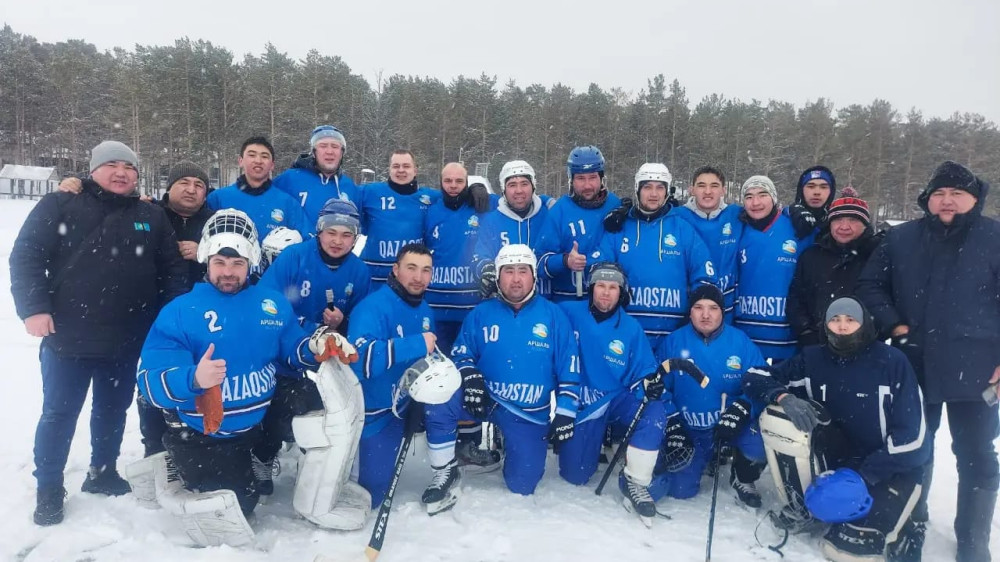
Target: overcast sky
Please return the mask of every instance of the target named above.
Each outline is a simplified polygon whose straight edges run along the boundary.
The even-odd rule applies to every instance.
[[[207,0],[142,1],[98,0],[0,0],[0,21],[45,43],[79,37],[102,48],[171,44],[177,38],[205,39],[233,50],[238,59],[246,52],[260,53],[268,40],[296,59],[314,48],[327,55],[337,55],[372,83],[377,72],[433,76],[446,81],[459,75],[495,74],[502,84],[511,77],[521,85],[564,83],[580,91],[594,81],[607,90],[617,85],[636,94],[655,73],[679,79],[693,105],[708,93],[719,93],[731,98],[791,101],[797,106],[823,96],[841,106],[884,98],[903,114],[915,106],[927,116],[948,116],[954,111],[979,113],[1000,124],[1000,0],[603,0],[502,0],[489,2],[430,0],[404,2],[369,0],[310,2]]]

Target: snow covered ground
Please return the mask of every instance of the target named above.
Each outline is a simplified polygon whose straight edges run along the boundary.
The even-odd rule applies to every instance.
[[[35,502],[32,454],[33,433],[41,402],[37,339],[27,336],[6,291],[0,302],[0,355],[8,366],[0,401],[0,424],[7,434],[0,444],[0,560],[32,562],[204,561],[223,562],[290,561],[311,562],[316,553],[347,560],[359,556],[364,550],[372,527],[349,533],[324,531],[295,516],[290,506],[295,456],[285,456],[274,497],[256,510],[256,541],[251,548],[193,548],[177,521],[161,510],[145,510],[130,496],[109,499],[79,492],[89,459],[89,403],[81,417],[66,471],[66,520],[51,528],[39,528],[30,521]],[[560,480],[553,457],[535,496],[526,499],[505,491],[500,473],[465,477],[461,501],[452,511],[429,519],[418,500],[430,476],[422,439],[408,459],[397,493],[381,561],[583,561],[642,560],[703,561],[712,481],[705,479],[702,494],[690,501],[662,501],[658,508],[673,520],[660,519],[648,530],[621,508],[621,497],[612,484],[601,498],[594,495],[597,478],[587,487],[577,488]],[[752,533],[762,515],[739,507],[724,479],[720,487],[713,556],[717,560],[780,560],[779,556],[756,544]],[[955,512],[955,467],[947,432],[943,429],[937,444],[938,465],[931,497],[932,521],[923,560],[933,561],[954,560],[955,546],[951,525]],[[33,203],[0,199],[0,286],[9,287],[7,260],[13,240]],[[784,550],[786,561],[821,561],[814,537],[793,537]],[[137,459],[143,454],[134,408],[129,416],[120,466]],[[1000,518],[994,518],[992,552],[1000,555]],[[773,497],[773,486],[767,473],[761,481],[766,502]],[[761,526],[762,541],[771,535],[767,523]]]

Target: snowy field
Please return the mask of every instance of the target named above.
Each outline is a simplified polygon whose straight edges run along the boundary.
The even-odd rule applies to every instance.
[[[363,553],[373,522],[363,531],[345,533],[321,530],[294,515],[291,503],[295,457],[284,456],[274,496],[256,510],[256,540],[251,548],[192,548],[179,523],[162,510],[143,510],[130,495],[111,499],[79,492],[89,461],[89,400],[80,419],[66,471],[66,514],[64,523],[46,529],[31,522],[35,501],[32,454],[33,435],[42,400],[38,360],[38,340],[26,335],[9,295],[8,259],[11,246],[32,202],[0,200],[0,283],[5,289],[0,305],[0,351],[8,368],[0,401],[0,426],[6,428],[6,438],[0,441],[0,561],[48,562],[208,561],[217,562],[295,561],[310,562],[317,553],[347,561]],[[704,480],[702,494],[689,501],[662,501],[658,508],[673,519],[658,519],[650,530],[622,509],[620,493],[611,484],[603,497],[593,495],[597,479],[581,489],[560,480],[554,458],[550,458],[546,474],[534,497],[517,497],[505,491],[500,473],[465,477],[460,501],[453,510],[429,519],[418,499],[430,476],[423,440],[419,440],[404,469],[380,561],[616,561],[703,561],[712,481]],[[781,560],[778,555],[756,544],[752,533],[763,514],[738,507],[726,479],[721,482],[713,554],[714,560]],[[931,499],[932,518],[923,560],[930,561],[954,560],[955,545],[951,526],[955,511],[955,468],[946,429],[942,428],[937,446],[938,463]],[[784,551],[786,561],[821,561],[815,538],[800,536],[791,538]],[[128,418],[120,467],[143,454],[134,406]],[[992,552],[1000,555],[1000,518],[993,519]],[[773,486],[767,473],[761,481],[766,504],[773,499]],[[760,527],[762,541],[772,536],[766,523]]]

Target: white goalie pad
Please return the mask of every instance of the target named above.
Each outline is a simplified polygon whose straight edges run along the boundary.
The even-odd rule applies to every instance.
[[[370,496],[366,490],[349,480],[352,466],[356,457],[364,421],[364,406],[361,386],[351,369],[336,359],[323,362],[314,378],[325,409],[294,417],[292,425],[296,443],[306,451],[297,476],[292,505],[298,514],[321,527],[340,530],[356,530],[362,528],[370,510]]]
[[[160,503],[168,512],[181,517],[186,534],[200,547],[217,546],[224,544],[235,547],[247,544],[253,541],[254,533],[243,514],[235,493],[230,490],[221,490],[200,493],[190,491],[180,486],[172,486],[160,495]]]
[[[811,434],[797,429],[779,405],[768,405],[759,418],[759,424],[764,444],[768,465],[781,501],[786,505],[801,503],[804,491],[811,483],[813,474],[821,474],[825,469],[818,457],[812,454]],[[789,495],[789,491],[794,491],[798,496],[793,502]]]
[[[142,507],[149,509],[158,509],[160,505],[157,499],[156,474],[159,471],[165,474],[167,452],[161,452],[131,463],[124,468],[124,477],[129,483],[134,497]]]

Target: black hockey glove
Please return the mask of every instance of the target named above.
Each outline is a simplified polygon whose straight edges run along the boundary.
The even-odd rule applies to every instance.
[[[558,453],[561,445],[573,437],[574,429],[575,419],[567,415],[557,413],[551,423],[548,436],[549,442],[552,444],[554,452]]]
[[[493,297],[496,293],[497,288],[496,283],[497,276],[495,264],[492,262],[488,262],[482,270],[479,281],[479,289],[480,295],[484,300]]]
[[[482,373],[477,369],[471,368],[462,369],[463,405],[466,411],[474,418],[478,420],[484,419],[492,405],[493,401],[487,391]]]
[[[473,207],[477,213],[485,213],[491,209],[489,193],[483,184],[478,183],[468,187]]]
[[[811,210],[801,203],[794,203],[788,208],[791,221],[797,238],[801,239],[809,235],[815,230],[819,222]]]
[[[804,432],[810,432],[818,425],[820,420],[814,407],[807,401],[799,398],[792,394],[785,394],[777,403],[782,407],[785,413],[797,429]]]
[[[716,426],[715,433],[716,439],[721,442],[730,442],[742,433],[751,419],[751,404],[747,401],[742,399],[738,399],[730,405],[720,417]]]
[[[664,374],[663,370],[658,368],[655,372],[644,377],[643,382],[644,392],[646,399],[655,401],[661,399],[665,389],[665,385],[663,380]]]
[[[661,448],[663,468],[669,472],[676,472],[684,469],[692,462],[695,446],[694,442],[688,433],[683,424],[681,415],[676,415],[667,420],[667,426],[665,432],[665,437]]]
[[[611,211],[606,214],[603,220],[604,228],[606,232],[616,233],[621,231],[625,221],[633,205],[631,198],[624,198],[618,208]]]
[[[706,387],[709,381],[709,377],[695,365],[694,361],[684,358],[671,358],[662,362],[660,367],[666,372],[677,370],[685,373],[693,377],[703,389]]]

